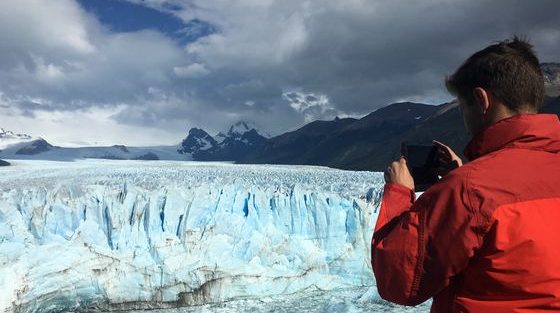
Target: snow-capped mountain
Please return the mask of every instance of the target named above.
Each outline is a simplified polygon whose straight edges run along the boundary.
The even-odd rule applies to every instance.
[[[190,153],[184,154],[178,154],[176,146],[131,147],[120,145],[107,146],[79,147],[72,148],[60,147],[52,145],[44,139],[39,137],[34,137],[24,134],[19,134],[0,128],[0,158],[5,159],[26,159],[49,160],[72,160],[89,158],[102,159],[125,160],[191,160]]]
[[[131,147],[121,145],[89,147],[78,147],[72,148],[53,146],[43,138],[35,138],[27,135],[17,134],[3,130],[0,134],[0,145],[2,145],[0,152],[0,158],[13,160],[20,159],[53,160],[62,160],[66,161],[73,160],[90,158],[101,159],[126,160],[191,160],[190,154],[178,154],[176,146]]]
[[[18,159],[37,160],[55,160],[66,161],[91,158],[96,159],[127,160],[191,160],[190,154],[178,154],[176,146],[133,147],[129,147],[121,145],[98,147],[80,147],[70,148],[53,146],[41,139],[29,142],[11,145],[0,152],[0,158],[14,160]]]
[[[230,127],[228,132],[228,136],[240,136],[244,133],[252,129],[249,127],[247,123],[248,122],[240,121]]]
[[[203,130],[198,128],[190,128],[188,135],[182,142],[178,151],[179,153],[184,154],[195,154],[199,152],[214,148],[218,145],[217,141],[213,137]]]
[[[223,133],[224,132],[219,132],[218,134],[214,136],[214,138],[217,142],[219,144],[223,142],[228,136]]]
[[[190,153],[194,160],[205,161],[236,161],[248,154],[267,140],[267,135],[259,131],[250,123],[244,121],[240,121],[231,126],[227,132],[220,132],[214,137],[210,136],[206,131],[198,128],[191,128],[188,135],[183,141],[177,151],[182,154]]]
[[[53,146],[44,139],[39,137],[35,137],[25,134],[18,134],[11,131],[0,128],[0,155],[9,155],[9,154],[25,156],[32,156],[58,148]]]
[[[270,135],[257,129],[257,127],[252,123],[244,121],[239,121],[231,126],[228,131],[226,137],[230,137],[237,138],[242,136],[246,133],[254,130],[255,132],[261,136],[266,138],[270,138]],[[223,137],[223,133],[220,133],[216,136],[222,135]]]
[[[560,63],[541,63],[541,69],[543,73],[545,80],[545,86],[547,95],[554,97],[560,96]]]
[[[12,132],[13,131],[5,130],[4,128],[0,128],[0,149],[3,149],[10,145],[11,145],[23,142],[27,142],[33,140],[34,138],[26,134],[20,134]]]
[[[34,155],[45,152],[49,151],[55,147],[50,144],[45,140],[41,138],[39,138],[23,144],[20,144],[18,148],[15,153],[21,155]]]

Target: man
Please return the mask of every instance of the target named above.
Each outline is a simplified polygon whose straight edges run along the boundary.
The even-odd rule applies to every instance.
[[[538,60],[530,44],[516,37],[488,47],[472,55],[446,82],[449,91],[456,96],[466,127],[473,138],[463,153],[471,161],[451,171],[415,201],[414,182],[409,172],[404,157],[390,165],[385,174],[386,183],[380,211],[372,241],[372,264],[380,296],[387,300],[404,305],[418,305],[433,296],[432,312],[534,312],[544,310],[560,310],[560,123],[556,115],[536,114],[544,96],[544,83]],[[445,153],[444,162],[461,161],[451,149],[437,143]]]

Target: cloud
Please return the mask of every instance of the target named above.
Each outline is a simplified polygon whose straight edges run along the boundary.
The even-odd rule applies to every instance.
[[[304,121],[308,123],[315,120],[328,120],[336,117],[339,115],[345,115],[344,113],[336,110],[332,105],[326,95],[316,95],[312,93],[307,93],[307,94],[295,91],[290,92],[285,92],[283,95],[284,99],[288,101],[290,106],[296,111],[300,113],[304,116]]]
[[[157,31],[146,29],[116,33],[101,23],[99,17],[84,10],[75,0],[2,0],[0,4],[0,91],[4,109],[9,105],[11,115],[1,117],[0,126],[36,117],[35,123],[24,124],[33,131],[41,130],[56,140],[68,140],[70,126],[49,128],[38,117],[53,114],[84,116],[85,112],[95,112],[103,123],[85,117],[81,120],[108,138],[124,138],[137,143],[143,135],[148,143],[156,132],[163,143],[179,142],[189,127],[202,127],[211,132],[221,131],[239,119],[248,119],[269,132],[277,133],[292,129],[312,120],[344,116],[361,116],[392,102],[408,100],[442,102],[450,99],[443,87],[443,77],[455,70],[466,57],[493,42],[518,34],[531,37],[542,61],[560,61],[560,20],[556,15],[560,8],[560,2],[553,0],[526,1],[518,0],[405,1],[361,0],[237,0],[129,0],[133,2],[180,18],[185,26],[180,32],[190,38],[185,45]],[[91,133],[81,133],[78,141],[100,141]],[[19,125],[18,132],[31,132]],[[125,132],[131,128],[135,135]]]
[[[187,66],[180,67],[178,66],[173,68],[174,71],[177,76],[181,78],[196,78],[201,77],[208,74],[209,70],[202,64],[196,63],[194,63]]]
[[[36,1],[31,0],[19,1],[6,0],[0,3],[0,50],[0,78],[3,87],[3,93],[9,96],[28,96],[49,98],[62,109],[75,109],[75,103],[80,102],[85,105],[114,104],[133,101],[138,94],[145,94],[150,86],[160,86],[168,89],[173,83],[173,67],[186,61],[183,51],[172,40],[157,32],[148,30],[141,30],[136,32],[115,34],[108,31],[91,15],[82,10],[76,2],[70,0]]]
[[[186,46],[186,51],[190,58],[213,69],[195,88],[210,102],[221,103],[225,109],[240,110],[243,103],[254,101],[253,108],[266,114],[267,110],[287,103],[278,100],[287,89],[326,95],[333,110],[352,116],[363,115],[394,101],[415,100],[445,101],[451,99],[443,87],[443,78],[455,70],[466,57],[489,44],[516,34],[526,35],[532,39],[543,61],[557,61],[560,50],[558,44],[560,23],[555,14],[560,8],[560,2],[543,0],[529,3],[525,1],[458,1],[436,0],[419,2],[354,0],[341,2],[332,0],[312,1],[270,1],[245,0],[226,2],[219,0],[190,0],[186,1],[149,1],[151,6],[172,5],[176,9],[170,12],[186,21],[202,20],[212,24],[218,31]],[[278,116],[287,127],[306,122],[311,118],[321,118],[321,114],[306,115],[299,109],[300,117]],[[226,92],[234,88],[236,93]]]
[[[24,130],[25,133],[35,137],[41,137],[54,144],[64,146],[74,146],[93,145],[104,146],[118,144],[143,146],[144,145],[176,144],[176,140],[171,140],[177,135],[162,128],[147,128],[140,125],[120,124],[112,117],[125,108],[121,106],[114,107],[93,107],[73,111],[45,110],[35,110],[31,116],[12,106],[3,106],[0,101],[0,116],[9,117],[2,121],[2,127],[9,130]]]

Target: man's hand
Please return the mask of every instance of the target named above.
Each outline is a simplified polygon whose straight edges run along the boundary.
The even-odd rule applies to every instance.
[[[386,170],[384,174],[386,184],[387,183],[395,183],[400,184],[412,190],[415,188],[413,177],[411,175],[406,162],[405,158],[401,156],[400,161],[395,161],[390,164]]]
[[[448,146],[438,141],[433,140],[433,144],[438,148],[438,161],[440,166],[437,170],[437,174],[442,177],[446,175],[452,170],[463,165],[461,158]]]

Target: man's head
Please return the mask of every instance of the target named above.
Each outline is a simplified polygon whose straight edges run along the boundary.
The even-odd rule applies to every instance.
[[[513,39],[504,41],[491,45],[469,57],[459,68],[455,73],[446,79],[446,84],[448,91],[457,97],[464,119],[466,127],[473,136],[492,124],[504,118],[523,113],[537,113],[543,101],[544,95],[544,79],[540,67],[539,61],[534,52],[531,44],[515,36]]]

